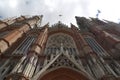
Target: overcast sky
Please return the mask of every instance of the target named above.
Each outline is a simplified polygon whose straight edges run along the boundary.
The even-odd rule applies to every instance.
[[[120,5],[120,0],[0,0],[0,18],[4,18],[17,16],[24,15],[41,15],[41,13],[44,17],[43,18],[43,22],[44,24],[48,22],[50,22],[50,24],[53,24],[59,21],[59,20],[68,25],[70,24],[68,23],[72,23],[76,25],[75,16],[95,17],[96,17],[97,11],[98,10],[102,11],[101,12],[98,17],[101,19],[106,19],[112,21],[119,22],[120,20],[120,9],[119,11]],[[62,15],[61,17],[58,15]]]

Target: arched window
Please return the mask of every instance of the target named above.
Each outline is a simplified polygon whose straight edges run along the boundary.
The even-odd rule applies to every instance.
[[[32,43],[34,43],[35,39],[36,41],[36,36],[32,35],[30,35],[26,37],[21,43],[15,50],[12,54],[15,54],[13,55],[17,54],[21,55],[22,54],[26,54],[28,51]]]
[[[46,55],[55,54],[59,53],[59,52],[61,48],[61,45],[62,43],[63,51],[68,51],[69,54],[77,54],[77,49],[74,41],[72,37],[69,35],[62,33],[56,33],[58,34],[54,34],[49,37],[47,42],[46,47],[45,53]]]
[[[83,38],[85,39],[85,40],[90,46],[97,55],[102,56],[107,56],[108,55],[106,51],[100,46],[94,38],[90,37]]]

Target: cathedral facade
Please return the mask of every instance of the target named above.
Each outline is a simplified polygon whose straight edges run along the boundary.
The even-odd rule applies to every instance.
[[[51,26],[48,24],[41,26],[42,20],[42,15],[38,16],[34,16],[30,17],[25,16],[21,16],[17,18],[13,18],[0,21],[0,80],[120,80],[120,25],[116,23],[112,22],[106,20],[102,21],[96,18],[92,18],[88,19],[84,17],[75,17],[78,25],[78,27],[72,24],[68,28],[68,26],[59,21],[59,22]]]

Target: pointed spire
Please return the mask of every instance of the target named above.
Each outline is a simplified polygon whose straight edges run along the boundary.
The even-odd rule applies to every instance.
[[[70,22],[71,28],[73,27],[77,27],[71,23]]]
[[[44,27],[48,27],[49,25],[49,21],[48,23],[44,25]]]

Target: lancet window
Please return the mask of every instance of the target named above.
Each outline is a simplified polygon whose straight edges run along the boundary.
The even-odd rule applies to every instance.
[[[26,37],[25,40],[22,41],[22,42],[16,49],[13,53],[14,55],[17,54],[21,55],[22,54],[26,54],[30,47],[33,42],[34,44],[35,39],[36,41],[36,36],[32,35],[30,35]]]
[[[102,56],[107,56],[108,55],[106,51],[98,44],[96,40],[90,37],[86,37],[85,40],[90,46],[93,50],[96,54],[97,52],[97,55]]]

